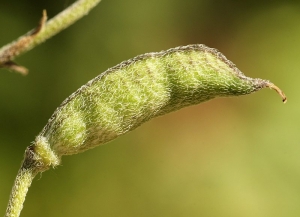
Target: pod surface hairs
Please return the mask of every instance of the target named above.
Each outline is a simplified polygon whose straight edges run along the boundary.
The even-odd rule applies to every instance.
[[[107,70],[81,87],[63,102],[54,113],[38,137],[49,143],[52,150],[59,156],[78,153],[107,142],[135,128],[151,118],[191,105],[197,104],[218,97],[225,97],[249,94],[266,87],[275,87],[272,83],[266,80],[248,78],[230,61],[219,51],[201,44],[178,47],[155,53],[144,54],[123,62]]]
[[[55,111],[44,128],[32,144],[26,149],[23,163],[17,175],[5,216],[8,217],[19,216],[29,187],[35,175],[59,164],[63,155],[76,154],[108,142],[134,129],[152,118],[192,105],[207,101],[217,97],[229,97],[249,94],[267,87],[275,90],[282,98],[283,102],[286,102],[286,97],[280,89],[268,80],[246,77],[236,66],[217,50],[201,44],[196,44],[173,48],[165,51],[144,54],[123,62],[107,70],[90,81],[68,97]]]

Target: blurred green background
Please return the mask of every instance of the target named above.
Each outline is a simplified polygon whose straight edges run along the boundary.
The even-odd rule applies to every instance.
[[[298,93],[300,60],[300,1],[268,1],[248,0],[244,1],[224,0],[155,0],[149,1],[127,0],[103,0],[89,15],[45,43],[15,60],[31,70],[27,77],[0,69],[0,215],[4,214],[11,188],[25,149],[42,129],[57,106],[75,90],[100,73],[122,61],[143,53],[163,50],[181,45],[202,43],[218,49],[237,65],[247,76],[269,79],[284,90],[289,100],[285,106],[274,91],[264,90],[252,95],[236,98],[217,99],[203,104],[187,108],[150,121],[134,131],[107,144],[78,155],[64,157],[61,166],[46,172],[35,179],[26,200],[21,217],[101,216],[106,217],[151,217],[155,216],[176,217],[289,217],[300,216],[300,180],[299,111],[300,103]],[[15,0],[6,1],[0,0],[0,45],[5,45],[36,26],[43,9],[47,9],[50,18],[73,2],[66,0],[53,1]]]

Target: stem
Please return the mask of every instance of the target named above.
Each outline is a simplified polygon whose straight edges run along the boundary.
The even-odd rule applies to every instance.
[[[0,67],[2,67],[17,71],[23,74],[27,73],[26,69],[12,62],[13,59],[19,55],[26,52],[45,41],[69,26],[81,18],[85,15],[87,15],[89,11],[97,5],[101,0],[78,0],[66,9],[57,15],[46,23],[47,18],[45,10],[43,12],[43,16],[38,27],[32,30],[26,34],[20,37],[15,41],[7,45],[3,46],[0,50]]]
[[[59,165],[59,160],[55,154],[51,150],[48,144],[41,140],[38,140],[35,144],[28,146],[25,152],[24,160],[20,169],[18,172],[10,197],[6,212],[5,217],[19,217],[21,210],[22,210],[26,195],[31,184],[35,176],[40,172],[46,171],[52,166]]]
[[[23,204],[25,200],[25,198],[32,181],[38,172],[35,172],[34,169],[21,167],[21,168],[18,172],[17,176],[15,180],[14,186],[11,193],[8,205],[6,212],[5,217],[18,217],[23,207]]]

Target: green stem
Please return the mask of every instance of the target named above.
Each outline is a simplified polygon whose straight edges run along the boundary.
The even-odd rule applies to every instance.
[[[87,15],[89,11],[97,5],[101,0],[79,0],[65,10],[60,13],[52,19],[47,22],[43,30],[35,38],[31,43],[30,49],[39,44],[58,33],[64,29],[68,27],[81,18],[85,15]]]
[[[43,17],[39,26],[35,29],[20,37],[15,41],[7,45],[3,46],[0,50],[0,67],[8,68],[26,74],[27,70],[24,68],[19,66],[12,62],[13,59],[19,55],[26,52],[50,38],[64,29],[68,27],[88,13],[91,9],[95,7],[101,0],[78,0],[66,9],[57,15],[46,23],[46,12],[44,11]]]
[[[31,168],[26,168],[22,167],[19,171],[15,180],[14,186],[11,193],[8,205],[6,212],[5,217],[18,217],[23,207],[23,203],[24,203],[26,195],[31,184],[33,180],[37,173]]]
[[[6,212],[5,217],[19,217],[21,210],[22,210],[26,195],[31,184],[35,176],[40,172],[46,171],[52,166],[58,165],[58,159],[54,153],[50,150],[49,146],[45,145],[44,143],[40,142],[39,144],[30,146],[26,149],[23,162],[19,171],[18,172],[10,197]]]

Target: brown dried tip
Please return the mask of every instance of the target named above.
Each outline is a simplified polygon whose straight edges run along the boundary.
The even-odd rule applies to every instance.
[[[35,28],[31,34],[32,36],[35,35],[40,32],[45,25],[47,21],[48,17],[47,19],[47,14],[46,10],[43,10],[42,14],[42,18],[40,20],[39,25]]]
[[[28,70],[24,67],[19,65],[12,61],[8,61],[4,63],[5,64],[0,65],[0,68],[6,68],[6,69],[14,71],[19,73],[25,76],[26,75],[28,74]]]
[[[286,103],[287,102],[287,98],[281,89],[272,83],[268,83],[266,87],[270,87],[269,88],[274,90],[281,96],[283,103]]]

